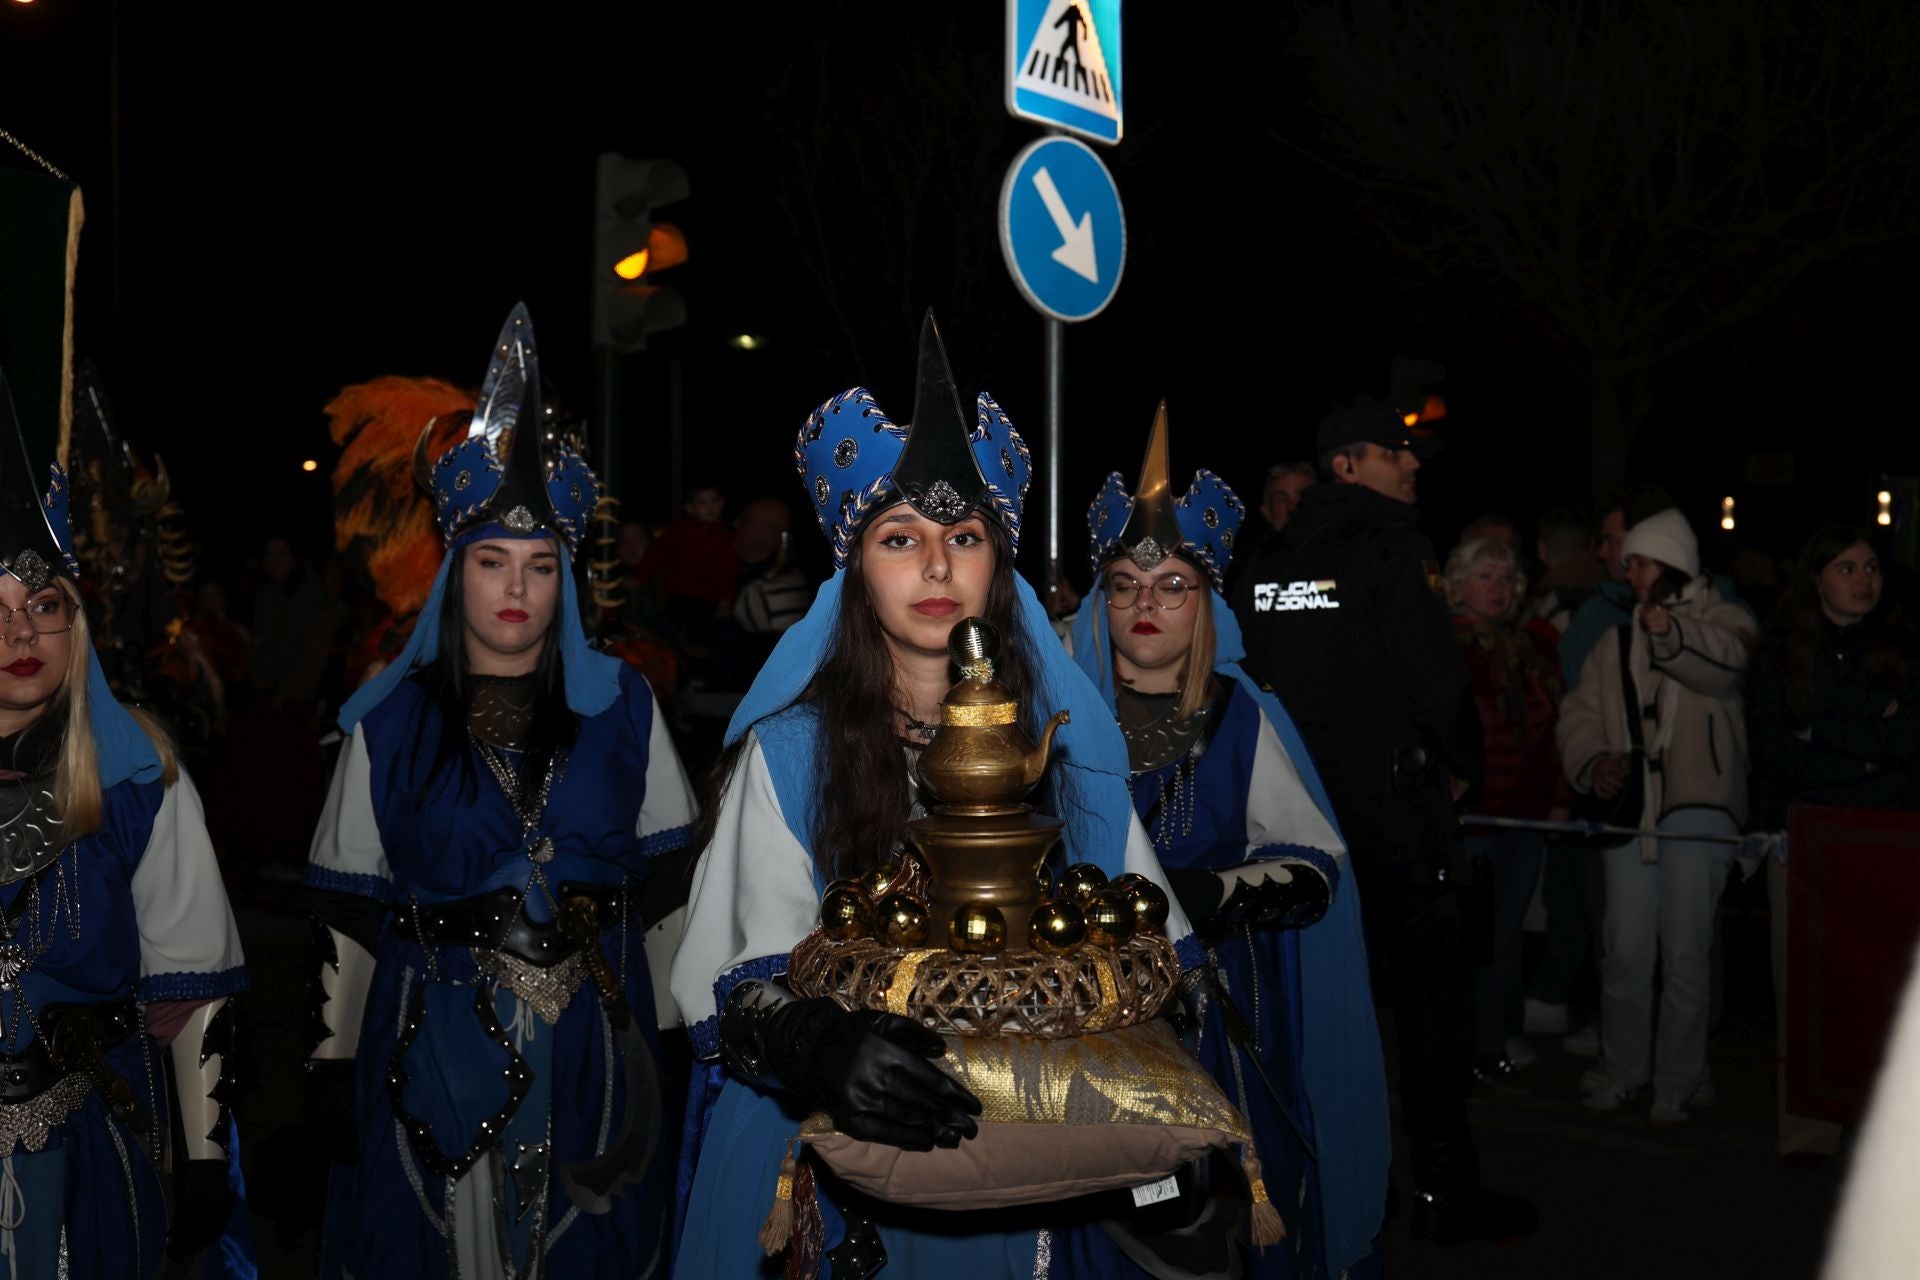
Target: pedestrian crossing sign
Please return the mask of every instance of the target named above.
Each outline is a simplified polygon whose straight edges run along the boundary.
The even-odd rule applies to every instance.
[[[1109,145],[1120,142],[1122,131],[1120,0],[1007,0],[1007,108],[1012,115]]]

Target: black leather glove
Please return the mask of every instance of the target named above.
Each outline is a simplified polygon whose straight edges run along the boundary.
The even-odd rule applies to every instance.
[[[1224,885],[1214,872],[1199,868],[1162,866],[1169,886],[1195,932],[1204,935],[1216,933],[1215,923],[1224,895]]]
[[[192,1159],[184,1162],[175,1168],[172,1217],[167,1240],[167,1256],[176,1262],[191,1258],[213,1244],[221,1235],[232,1209],[232,1197],[229,1187],[227,1161],[220,1159]]]
[[[1246,926],[1265,929],[1301,928],[1319,921],[1325,914],[1330,902],[1330,887],[1323,877],[1306,866],[1296,864],[1289,867],[1290,877],[1285,883],[1271,879],[1239,883],[1222,903],[1217,917],[1224,929],[1236,929]]]
[[[349,1059],[308,1061],[303,1088],[303,1121],[318,1137],[323,1150],[332,1161],[348,1165],[356,1165],[359,1157],[355,1108],[355,1062]]]
[[[1197,935],[1218,937],[1248,926],[1261,929],[1306,927],[1322,919],[1330,903],[1330,889],[1325,879],[1306,864],[1286,864],[1289,878],[1283,882],[1270,878],[1238,882],[1229,893],[1224,873],[1190,868],[1165,868],[1168,881]]]
[[[742,983],[730,998],[720,1023],[721,1052],[730,1069],[747,1080],[785,1090],[809,1107],[826,1111],[840,1131],[857,1139],[922,1151],[938,1146],[951,1148],[977,1133],[978,1099],[934,1064],[946,1051],[941,1036],[906,1018],[879,1011],[847,1011],[828,998],[794,998],[771,983]]]

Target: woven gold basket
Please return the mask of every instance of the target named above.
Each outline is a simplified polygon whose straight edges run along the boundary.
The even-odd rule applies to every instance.
[[[837,942],[816,931],[792,951],[787,981],[798,995],[832,997],[845,1007],[882,1010],[909,1017],[940,1033],[988,1037],[1023,1035],[1052,1040],[1129,1026],[1154,1018],[1175,990],[1181,969],[1173,946],[1162,936],[1143,933],[1112,949],[1086,944],[1060,956],[1022,949],[985,957],[939,949],[894,950],[870,939]]]

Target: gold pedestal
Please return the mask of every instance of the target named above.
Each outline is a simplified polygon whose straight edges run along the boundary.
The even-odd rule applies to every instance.
[[[929,871],[928,900],[932,919],[945,922],[961,907],[974,902],[998,908],[1005,921],[1008,947],[1026,948],[1030,918],[1043,896],[1038,876],[1046,854],[1060,838],[1062,820],[1035,814],[1023,804],[1018,812],[988,817],[963,817],[940,811],[909,823],[910,838]]]

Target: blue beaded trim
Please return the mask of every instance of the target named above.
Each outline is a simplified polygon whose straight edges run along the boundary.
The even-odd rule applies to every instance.
[[[693,829],[692,824],[685,824],[652,833],[641,838],[640,852],[643,857],[651,858],[684,847],[690,839]]]
[[[713,1057],[719,1053],[719,1011],[723,1009],[734,988],[742,982],[752,980],[769,981],[787,972],[790,957],[784,953],[747,961],[724,972],[714,983],[716,1013],[688,1028],[695,1056],[704,1059]]]
[[[302,880],[308,887],[372,898],[383,903],[390,902],[393,896],[393,884],[382,877],[369,874],[342,872],[309,862]]]
[[[250,985],[246,970],[243,965],[213,973],[197,972],[173,972],[146,976],[136,983],[136,998],[143,1003],[174,1001],[209,1000],[236,994],[247,989]]]

